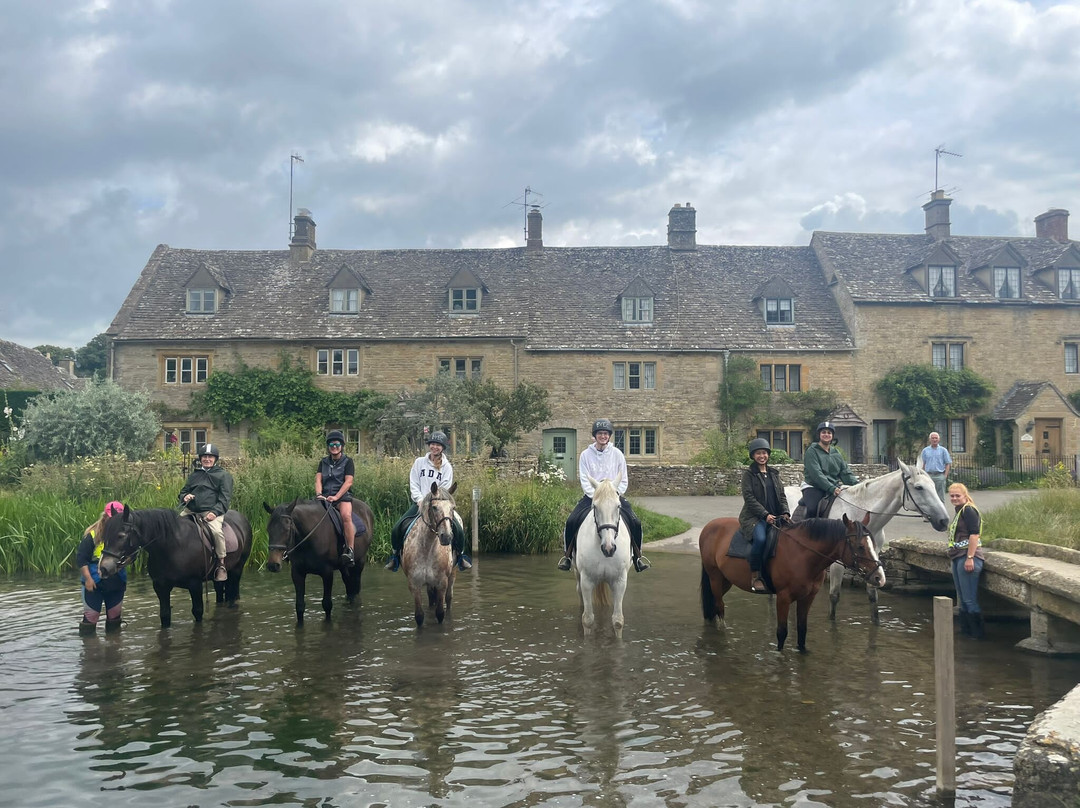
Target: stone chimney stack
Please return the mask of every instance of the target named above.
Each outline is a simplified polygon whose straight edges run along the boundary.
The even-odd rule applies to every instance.
[[[946,239],[950,236],[949,208],[952,200],[946,197],[944,190],[935,190],[930,201],[923,206],[925,213],[925,229],[927,234],[933,237],[935,241]]]
[[[76,376],[75,367],[76,364],[74,359],[63,359],[59,361],[58,369],[68,377],[73,378]]]
[[[543,246],[542,235],[542,215],[538,205],[533,205],[529,211],[527,217],[527,250],[541,250]]]
[[[1068,242],[1068,223],[1069,211],[1062,209],[1052,209],[1036,217],[1034,221],[1036,228],[1036,238],[1049,238],[1061,243]]]
[[[290,254],[293,259],[299,262],[305,262],[309,261],[316,248],[316,242],[315,238],[316,226],[308,209],[300,208],[294,218],[294,232],[290,244]]]
[[[696,250],[696,211],[688,201],[684,206],[676,203],[669,212],[668,235],[668,245],[670,250]]]

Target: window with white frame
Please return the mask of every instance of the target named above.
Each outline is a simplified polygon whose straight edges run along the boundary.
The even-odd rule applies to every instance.
[[[993,267],[993,286],[994,296],[999,299],[1020,299],[1020,267]]]
[[[1074,269],[1066,268],[1057,270],[1058,295],[1060,299],[1069,300],[1080,300],[1080,269]]]
[[[177,384],[204,384],[207,380],[209,365],[209,356],[175,356],[164,358],[163,373],[163,382],[168,385]]]
[[[935,368],[946,370],[962,370],[964,366],[964,344],[960,342],[933,342],[932,347],[932,363]]]
[[[928,270],[928,289],[931,297],[956,297],[956,267],[951,265],[929,265]]]
[[[613,390],[637,390],[642,389],[651,390],[656,389],[656,362],[615,362],[613,366]]]
[[[801,392],[801,365],[767,364],[761,364],[760,369],[761,377],[764,389],[770,392]]]
[[[952,453],[964,453],[966,449],[966,421],[962,419],[949,419],[936,422],[934,429],[943,438],[943,442],[947,440],[947,448]]]
[[[187,312],[200,314],[213,313],[216,311],[216,291],[213,289],[189,289],[187,292]]]
[[[793,299],[789,298],[766,298],[765,303],[766,324],[791,324],[794,322],[793,313]]]
[[[354,376],[359,374],[359,349],[324,348],[316,350],[316,374],[334,376]]]
[[[653,322],[654,297],[622,297],[622,318],[624,322],[635,323],[649,323]]]
[[[656,427],[634,427],[616,428],[613,437],[614,444],[628,457],[643,457],[654,456],[658,455],[657,431]]]
[[[359,310],[360,294],[360,289],[350,288],[336,288],[330,290],[330,309],[332,313],[357,313]]]
[[[462,379],[470,378],[477,379],[481,378],[482,370],[482,359],[474,357],[446,357],[438,359],[438,373],[452,373],[455,378]]]
[[[480,288],[455,288],[450,290],[450,312],[453,314],[474,314],[478,312],[480,307]]]
[[[1064,345],[1064,370],[1066,374],[1075,374],[1080,373],[1080,352],[1077,351],[1080,344],[1073,342],[1066,342]]]

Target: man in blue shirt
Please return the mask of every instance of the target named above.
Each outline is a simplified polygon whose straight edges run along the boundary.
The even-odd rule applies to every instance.
[[[947,448],[940,445],[940,435],[936,432],[931,432],[929,436],[930,445],[924,448],[920,454],[919,465],[930,475],[934,482],[937,494],[943,503],[947,504],[946,482],[951,466],[951,456]]]

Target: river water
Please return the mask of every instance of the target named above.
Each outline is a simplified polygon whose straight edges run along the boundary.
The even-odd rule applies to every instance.
[[[0,584],[0,804],[16,806],[471,806],[935,806],[931,600],[883,595],[882,625],[871,625],[864,597],[856,589],[845,593],[835,625],[827,618],[827,593],[811,611],[807,655],[776,651],[769,599],[735,591],[728,596],[728,630],[723,634],[702,621],[698,599],[699,562],[692,556],[655,553],[653,569],[629,581],[624,638],[581,636],[572,574],[557,572],[552,558],[482,557],[474,573],[461,574],[448,622],[415,629],[405,579],[376,568],[365,571],[363,607],[346,608],[339,580],[333,621],[325,623],[309,588],[307,624],[296,630],[288,574],[247,573],[238,609],[209,607],[204,624],[193,625],[186,593],[175,591],[173,628],[159,630],[156,599],[145,577],[131,582],[122,633],[83,639],[75,629],[81,610],[76,582],[8,581]],[[958,805],[1005,806],[1010,802],[1012,759],[1030,721],[1080,680],[1080,662],[1020,654],[1011,647],[1025,632],[1020,624],[992,624],[983,643],[957,638]]]

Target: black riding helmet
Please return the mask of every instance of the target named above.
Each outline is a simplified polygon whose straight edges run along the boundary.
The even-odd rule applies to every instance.
[[[341,443],[344,447],[345,441],[344,434],[339,430],[332,430],[326,437],[326,443],[337,442]]]
[[[614,427],[612,422],[606,418],[602,418],[595,421],[592,430],[592,435],[594,439],[598,431],[606,431],[610,434],[614,435]]]
[[[757,438],[749,442],[748,446],[748,450],[752,459],[755,452],[762,449],[766,450],[771,457],[771,447],[768,440],[761,438]]]
[[[445,432],[441,431],[434,431],[427,441],[428,445],[435,443],[441,445],[444,450],[449,449],[448,445],[449,439]]]
[[[215,444],[210,443],[206,443],[199,448],[198,455],[199,458],[208,455],[212,456],[216,459],[219,459],[219,452]]]
[[[835,433],[835,428],[833,422],[829,421],[824,421],[819,423],[815,431],[815,437],[820,440],[820,432],[826,429]]]

